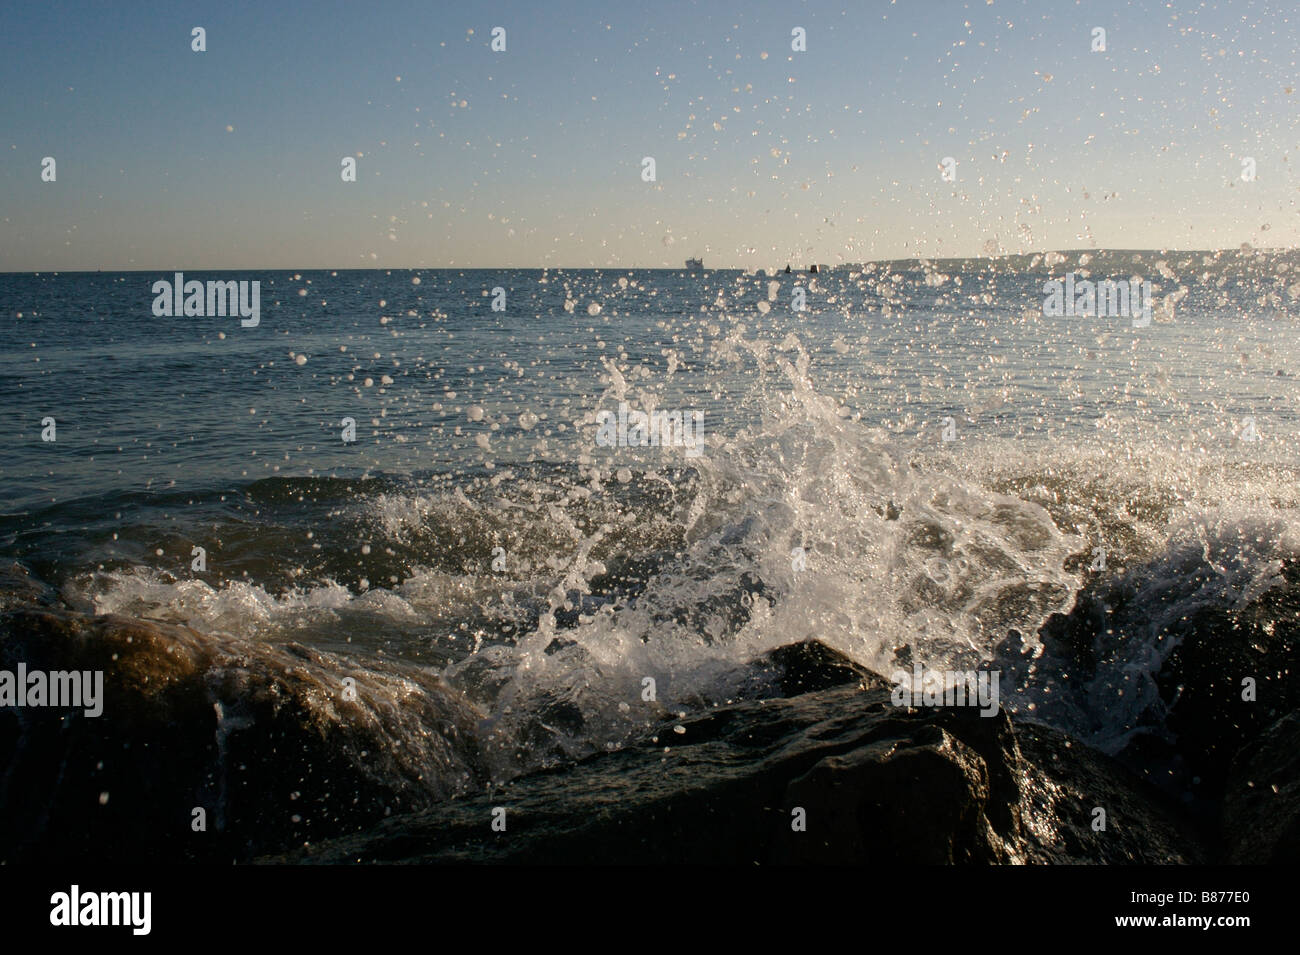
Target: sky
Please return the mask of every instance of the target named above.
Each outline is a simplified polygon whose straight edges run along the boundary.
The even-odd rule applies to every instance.
[[[7,4],[0,21],[0,271],[331,268],[680,267],[687,256],[702,256],[707,267],[763,267],[1099,248],[1209,249],[1300,245],[1300,76],[1296,68],[1300,10],[1291,2],[1115,2],[1111,0],[856,0],[846,2],[557,2],[189,3],[168,2]],[[342,159],[356,158],[356,182],[342,181]],[[206,30],[206,52],[191,49],[194,27]],[[45,156],[55,159],[54,182],[41,179]],[[505,51],[491,49],[495,27],[504,29]],[[1106,50],[1092,50],[1097,27],[1105,29]],[[806,50],[793,50],[795,28],[805,31]],[[955,159],[954,181],[944,181],[944,158]],[[654,158],[654,181],[644,180],[644,157]],[[1245,159],[1254,160],[1254,181],[1242,180]]]

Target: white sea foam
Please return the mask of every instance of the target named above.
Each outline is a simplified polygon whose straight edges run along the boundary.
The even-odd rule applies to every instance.
[[[325,580],[278,592],[238,580],[216,586],[140,569],[95,574],[83,587],[95,610],[174,619],[201,629],[277,637],[309,625],[349,636],[381,629],[416,641],[463,637],[444,676],[476,698],[489,714],[483,728],[498,775],[620,744],[664,716],[727,699],[745,686],[748,662],[779,646],[817,639],[886,677],[902,664],[958,672],[998,661],[1008,672],[1004,707],[1063,725],[1101,745],[1116,746],[1158,698],[1153,679],[1172,647],[1161,635],[1169,624],[1204,606],[1240,606],[1277,585],[1283,560],[1300,554],[1295,468],[1263,447],[1244,465],[1239,455],[1163,446],[1151,436],[1102,434],[1094,441],[1019,443],[971,435],[957,447],[920,443],[862,423],[814,385],[808,357],[793,336],[776,347],[732,332],[717,349],[761,379],[747,411],[754,422],[694,462],[690,477],[639,462],[620,483],[612,465],[596,461],[547,476],[534,473],[441,491],[388,489],[357,500],[346,509],[367,528],[376,554],[391,546],[478,549],[484,557],[461,574],[413,562],[395,582],[377,579],[360,589]],[[1070,611],[1095,548],[1107,547],[1110,566],[1132,575],[1139,609],[1115,620],[1102,665],[1086,687],[1061,687],[1037,634],[1048,615]],[[636,557],[644,550],[669,552],[627,594],[593,598],[593,581],[610,570],[610,555]],[[607,398],[644,398],[622,373],[611,373]],[[491,571],[485,555],[497,537],[510,543],[503,573]],[[516,741],[540,734],[552,744],[522,750]],[[666,504],[646,495],[657,490],[679,495]],[[503,620],[514,626],[508,639],[492,631]]]

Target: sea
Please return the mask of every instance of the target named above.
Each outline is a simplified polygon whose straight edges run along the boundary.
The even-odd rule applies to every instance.
[[[659,714],[692,715],[732,698],[751,663],[777,647],[815,639],[888,679],[901,668],[1000,669],[1003,708],[1114,753],[1161,726],[1169,705],[1153,680],[1172,648],[1171,627],[1203,607],[1235,608],[1278,586],[1300,546],[1300,252],[1245,249],[1225,251],[1116,250],[961,260],[911,260],[784,271],[630,269],[185,271],[184,280],[259,282],[260,321],[247,328],[237,315],[155,315],[155,285],[174,271],[0,274],[0,402],[8,431],[0,458],[0,559],[20,562],[76,609],[169,622],[253,644],[307,646],[355,669],[397,663],[427,670],[473,702],[492,779],[502,781],[627,745],[651,724],[639,701],[652,684]],[[1085,679],[1064,680],[1039,631],[1099,579],[1119,580],[1135,598],[1089,634],[1098,663]],[[1152,283],[1150,317],[1052,313],[1044,284],[1065,277]]]

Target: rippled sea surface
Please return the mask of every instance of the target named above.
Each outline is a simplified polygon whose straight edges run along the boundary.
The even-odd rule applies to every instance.
[[[403,659],[432,667],[483,709],[488,731],[518,739],[521,723],[561,701],[575,719],[546,722],[546,745],[502,747],[494,772],[501,777],[621,744],[645,727],[623,705],[651,675],[667,710],[693,709],[727,697],[739,666],[774,647],[814,637],[885,675],[906,659],[937,667],[999,663],[1016,678],[1003,703],[1112,749],[1151,718],[1163,625],[1207,604],[1231,606],[1277,584],[1283,562],[1300,554],[1300,255],[1135,252],[1059,258],[897,263],[794,274],[655,271],[344,271],[186,274],[186,279],[260,280],[260,324],[244,329],[237,317],[154,317],[152,285],[170,272],[0,275],[0,395],[10,428],[0,466],[0,556],[25,561],[76,607],[186,623],[202,631]],[[1113,649],[1089,686],[1059,687],[1035,635],[1050,613],[1069,610],[1086,572],[1130,576],[1148,612],[1112,622]],[[1043,281],[1070,272],[1153,282],[1153,318],[1045,316]],[[703,448],[631,447],[597,441],[599,414],[632,411],[702,412]]]

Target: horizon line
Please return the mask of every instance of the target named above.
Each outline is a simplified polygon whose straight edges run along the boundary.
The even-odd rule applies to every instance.
[[[244,272],[251,271],[292,272],[399,271],[414,272],[503,271],[688,271],[687,266],[622,266],[549,266],[543,265],[389,266],[344,266],[228,267],[190,267],[179,269],[168,267],[55,268],[27,270],[0,270],[0,275],[89,274],[108,272]],[[815,264],[819,272],[899,262],[997,261],[1051,254],[1065,255],[1133,253],[1236,255],[1279,253],[1300,251],[1300,246],[1264,247],[1252,246],[1248,249],[1239,248],[1200,249],[1154,248],[1071,248],[972,256],[934,256],[922,255],[872,259],[834,265],[817,262],[795,267],[789,263],[790,270],[805,273]],[[718,272],[749,272],[768,271],[768,265],[757,269],[741,266],[704,267],[693,271]],[[783,273],[785,268],[777,265],[776,270]]]

